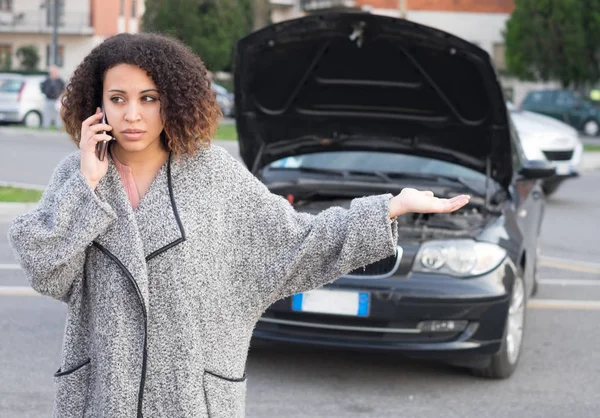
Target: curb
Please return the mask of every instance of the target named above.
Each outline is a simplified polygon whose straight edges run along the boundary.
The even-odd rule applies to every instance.
[[[68,138],[66,131],[60,130],[46,130],[31,128],[22,127],[18,126],[17,127],[5,126],[1,126],[1,132],[16,136],[24,135],[36,137],[64,137]]]
[[[59,130],[48,130],[33,128],[28,128],[24,126],[20,125],[1,125],[0,128],[1,131],[8,134],[17,136],[25,134],[35,137],[47,137],[49,136],[70,138],[64,129],[64,127]],[[231,125],[235,124],[234,120],[230,118],[225,118],[220,120],[219,121],[219,125],[225,125],[223,126]]]
[[[9,187],[34,190],[43,191],[45,190],[46,186],[42,185],[33,184],[16,182],[10,182],[0,181],[0,187]]]
[[[34,209],[37,205],[37,203],[0,203],[0,222],[5,223],[9,222],[17,216],[28,212]]]

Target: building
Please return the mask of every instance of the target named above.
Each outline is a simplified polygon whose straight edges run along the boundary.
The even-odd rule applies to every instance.
[[[127,32],[133,33],[138,32],[145,5],[144,0],[0,0],[0,57],[10,55],[13,69],[19,69],[19,61],[16,55],[17,50],[22,46],[33,45],[37,47],[40,58],[39,70],[48,69],[52,36],[53,20],[52,7],[54,1],[59,1],[58,34],[58,53],[57,64],[63,77],[68,79],[76,67],[92,48],[107,37],[118,33]]]
[[[360,10],[376,14],[405,18],[414,22],[439,29],[474,43],[490,54],[501,75],[505,69],[503,32],[507,21],[514,8],[514,0],[271,0],[272,16],[273,22],[300,17],[312,13],[335,10]],[[525,83],[503,74],[500,78],[507,98],[517,103],[521,102],[528,90],[535,88],[558,87],[558,83]]]

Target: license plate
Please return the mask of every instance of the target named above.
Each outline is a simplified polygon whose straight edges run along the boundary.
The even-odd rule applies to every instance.
[[[570,166],[567,164],[560,164],[556,166],[556,174],[559,175],[566,175],[570,173]]]
[[[311,291],[293,295],[292,300],[292,310],[297,311],[350,316],[367,317],[369,313],[370,297],[368,292],[362,292],[344,291],[324,289],[316,289]]]

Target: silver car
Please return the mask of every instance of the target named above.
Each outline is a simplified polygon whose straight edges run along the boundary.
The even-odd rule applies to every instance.
[[[45,75],[31,75],[9,74],[0,74],[0,123],[21,123],[29,127],[41,127],[45,100],[45,98],[40,86],[45,79]]]
[[[542,187],[544,192],[547,196],[553,194],[564,181],[578,176],[583,153],[583,144],[578,136],[578,132],[569,125],[548,116],[519,109],[510,103],[507,104],[513,122],[521,140],[521,144],[526,157],[531,160],[547,160],[556,167],[556,175],[543,180]]]

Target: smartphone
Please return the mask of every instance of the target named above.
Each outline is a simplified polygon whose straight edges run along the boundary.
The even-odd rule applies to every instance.
[[[100,161],[104,161],[107,152],[109,141],[101,141],[96,144],[96,153],[97,157]],[[107,124],[106,112],[105,111],[103,106],[101,106],[101,110],[103,114],[102,120],[101,123],[103,124]],[[106,130],[101,133],[106,134]]]

